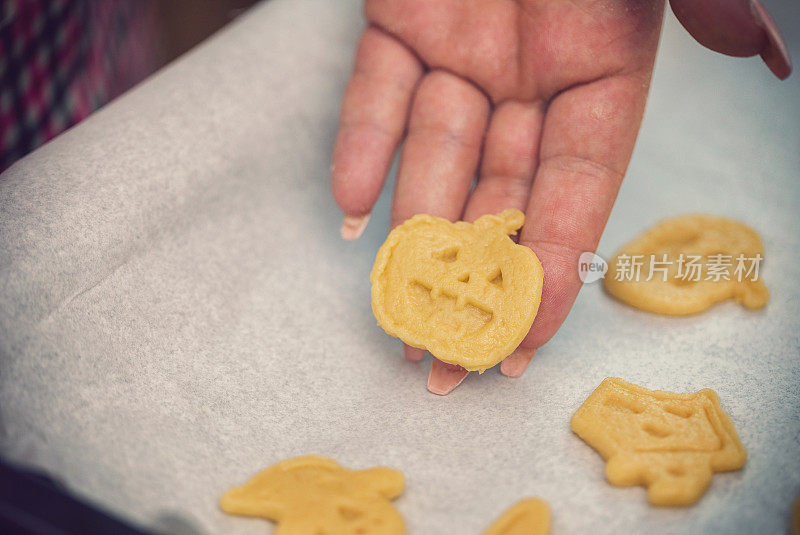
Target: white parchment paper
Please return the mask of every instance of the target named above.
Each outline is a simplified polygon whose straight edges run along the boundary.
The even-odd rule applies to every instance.
[[[341,216],[329,195],[329,166],[339,102],[362,21],[355,1],[272,0],[0,176],[0,455],[50,472],[79,494],[145,527],[172,533],[270,533],[269,522],[226,516],[216,506],[221,492],[287,456],[326,454],[351,467],[392,466],[407,474],[407,492],[396,502],[412,534],[479,534],[504,509],[524,496],[543,496],[553,509],[553,533],[785,533],[791,504],[800,491],[800,378],[798,202],[800,198],[800,76],[780,84],[757,59],[728,59],[701,48],[668,16],[648,110],[633,161],[599,250],[604,256],[660,218],[689,211],[716,213],[745,220],[764,236],[767,260],[761,272],[773,294],[767,308],[754,313],[727,302],[698,317],[676,319],[643,314],[611,300],[597,284],[585,287],[563,329],[536,357],[522,379],[509,380],[494,370],[471,376],[448,397],[433,396],[424,389],[429,365],[404,362],[400,345],[377,328],[369,306],[368,272],[388,223],[388,197],[384,194],[363,239],[346,244],[337,236]],[[691,508],[658,509],[648,505],[643,488],[616,488],[606,484],[601,457],[569,431],[569,417],[605,376],[618,376],[648,387],[690,392],[707,386],[717,390],[750,455],[744,471],[716,476],[704,499]],[[800,8],[796,2],[768,2],[796,60],[800,57]]]

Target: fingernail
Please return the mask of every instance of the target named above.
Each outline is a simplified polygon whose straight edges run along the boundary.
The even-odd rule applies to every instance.
[[[787,78],[790,74],[792,70],[792,65],[788,50],[782,37],[774,21],[771,16],[764,7],[759,0],[750,0],[751,12],[756,22],[765,32],[767,37],[768,43],[760,53],[760,55],[765,63],[776,76],[782,80]]]
[[[433,358],[427,386],[429,392],[439,395],[445,395],[449,393],[459,385],[470,372],[460,366],[448,364]]]
[[[345,215],[343,221],[340,232],[343,239],[350,241],[357,240],[363,233],[368,223],[371,214],[368,213],[362,216],[355,216]]]
[[[535,353],[536,349],[521,348],[517,348],[514,352],[503,360],[500,367],[501,373],[509,377],[514,378],[520,377],[527,368]]]
[[[423,359],[425,354],[425,350],[406,345],[404,347],[404,356],[407,361],[417,362]]]

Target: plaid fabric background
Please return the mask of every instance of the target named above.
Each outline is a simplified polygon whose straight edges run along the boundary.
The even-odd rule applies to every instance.
[[[156,66],[158,53],[156,6],[153,0],[0,0],[0,172],[35,148],[81,120],[98,108],[149,74]]]

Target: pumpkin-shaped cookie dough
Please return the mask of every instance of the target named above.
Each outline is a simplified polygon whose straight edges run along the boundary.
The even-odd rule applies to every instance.
[[[618,251],[610,261],[604,285],[609,294],[632,306],[651,312],[668,315],[684,315],[702,312],[716,303],[730,298],[750,309],[762,308],[768,300],[769,293],[757,270],[763,256],[763,245],[757,233],[746,225],[726,218],[703,215],[687,215],[663,220]]]
[[[415,216],[393,230],[379,251],[371,274],[372,290],[372,308],[379,325],[390,335],[398,337],[411,346],[427,350],[441,361],[462,366],[466,369],[482,371],[498,363],[516,349],[531,327],[541,299],[543,271],[539,260],[529,248],[514,243],[509,237],[521,227],[525,219],[521,211],[510,209],[497,214],[480,217],[474,224],[463,222],[452,223],[445,219],[422,214]]]

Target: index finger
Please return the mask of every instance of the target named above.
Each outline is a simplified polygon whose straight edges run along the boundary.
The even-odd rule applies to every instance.
[[[540,151],[540,163],[535,176],[520,242],[533,250],[543,265],[545,276],[540,307],[531,330],[517,351],[539,348],[554,335],[568,314],[582,284],[577,272],[578,258],[583,251],[595,251],[609,215],[632,153],[643,113],[650,77],[650,68],[637,72],[617,75],[573,88],[559,95],[552,101],[545,118]]]

